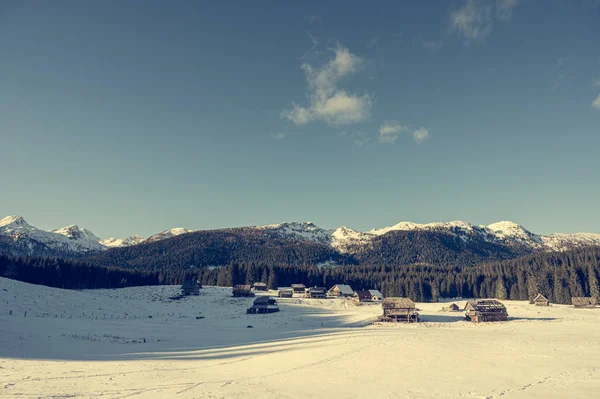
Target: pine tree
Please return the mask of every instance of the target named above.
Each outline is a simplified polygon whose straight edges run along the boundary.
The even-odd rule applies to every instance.
[[[589,291],[592,298],[599,298],[599,288],[598,281],[594,267],[590,265],[588,269]]]
[[[256,283],[256,267],[254,263],[251,263],[247,268],[246,278],[245,283],[250,285],[254,284],[255,281]]]
[[[278,288],[278,284],[277,271],[272,265],[269,272],[268,285],[268,289],[273,290],[279,289]]]
[[[503,300],[507,298],[507,291],[505,286],[503,277],[502,276],[498,276],[497,280],[496,291],[496,298],[499,299]]]

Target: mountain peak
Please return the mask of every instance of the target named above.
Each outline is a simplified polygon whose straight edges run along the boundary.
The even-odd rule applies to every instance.
[[[24,225],[22,226],[28,225],[28,224],[22,216],[18,215],[10,215],[5,217],[0,220],[0,226],[17,225]]]

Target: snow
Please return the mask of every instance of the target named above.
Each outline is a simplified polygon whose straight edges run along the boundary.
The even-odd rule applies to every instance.
[[[126,238],[120,239],[111,237],[105,240],[101,240],[100,242],[103,246],[111,248],[120,247],[125,247],[139,244],[145,241],[146,239],[145,237],[137,235],[133,235]]]
[[[172,301],[168,298],[179,292],[176,286],[140,287],[112,290],[69,291],[32,285],[0,278],[0,396],[6,397],[209,398],[308,398],[329,396],[400,398],[593,398],[600,389],[600,310],[576,309],[562,304],[544,308],[517,301],[504,301],[510,316],[509,322],[475,324],[464,321],[462,313],[441,312],[442,303],[417,303],[423,322],[418,324],[371,324],[372,319],[381,313],[381,304],[358,305],[341,298],[321,300],[297,298],[277,299],[281,312],[267,315],[246,315],[244,310],[252,304],[252,298],[231,298],[229,289],[209,287],[201,290],[201,296]],[[462,307],[465,300],[452,300]]]
[[[144,241],[147,242],[153,242],[162,240],[170,238],[184,234],[193,232],[193,230],[191,230],[183,228],[172,228],[153,235],[146,240]]]

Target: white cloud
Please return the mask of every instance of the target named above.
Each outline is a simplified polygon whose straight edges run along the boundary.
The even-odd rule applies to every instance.
[[[422,127],[413,132],[413,136],[415,141],[419,144],[420,144],[425,140],[429,138],[430,136],[429,130]]]
[[[382,143],[394,143],[400,134],[400,133],[404,131],[408,131],[407,127],[402,125],[397,122],[393,121],[391,122],[387,122],[381,125],[379,132],[379,141]]]
[[[598,95],[598,97],[593,101],[592,106],[593,108],[600,109],[600,95]]]
[[[272,138],[276,140],[281,140],[285,138],[286,137],[284,133],[278,132],[279,133],[275,133],[271,134]]]
[[[450,20],[452,28],[465,38],[466,42],[471,42],[481,40],[488,36],[491,32],[493,28],[492,11],[491,3],[481,0],[467,0],[464,6],[451,12],[450,16]]]
[[[350,93],[338,87],[340,80],[358,71],[362,66],[364,62],[361,58],[353,54],[345,47],[338,45],[333,51],[335,56],[320,67],[316,67],[304,62],[301,67],[306,76],[309,93],[309,103],[306,107],[294,103],[292,108],[282,111],[281,117],[289,120],[297,125],[303,125],[313,121],[321,120],[333,125],[339,125],[356,123],[367,119],[370,115],[372,100],[371,96],[367,94],[359,95]]]
[[[512,13],[513,9],[518,5],[519,0],[498,0],[496,6],[497,18],[504,21],[512,20]]]
[[[504,21],[509,21],[512,19],[513,11],[518,4],[520,0],[481,0],[466,0],[463,6],[450,12],[450,22],[452,29],[460,35],[464,37],[465,43],[469,43],[483,40],[493,32],[495,20]]]
[[[596,78],[598,79],[594,79],[592,82],[592,85],[598,87],[600,87],[600,78]]]
[[[306,21],[310,24],[320,24],[323,22],[323,18],[321,16],[317,15],[310,15],[305,17]]]
[[[441,41],[429,41],[422,39],[421,38],[421,43],[424,48],[433,53],[439,51],[443,46],[443,42]]]

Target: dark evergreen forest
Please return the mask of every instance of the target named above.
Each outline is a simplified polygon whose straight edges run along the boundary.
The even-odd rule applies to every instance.
[[[460,265],[415,263],[402,265],[365,262],[359,265],[347,265],[332,267],[319,267],[308,264],[288,264],[284,262],[231,262],[225,267],[184,269],[179,268],[153,269],[142,269],[99,266],[85,260],[26,257],[15,258],[0,255],[0,275],[31,283],[71,289],[94,288],[115,288],[139,285],[178,284],[188,277],[197,277],[203,285],[229,286],[258,281],[266,282],[271,289],[296,283],[303,283],[308,286],[324,286],[328,288],[337,283],[349,284],[355,289],[379,288],[385,296],[407,296],[416,301],[436,301],[441,297],[467,297],[527,300],[541,292],[555,303],[570,303],[571,296],[598,296],[598,280],[600,276],[600,247],[591,247],[564,252],[542,253],[523,256],[510,260],[487,262],[470,265]]]

